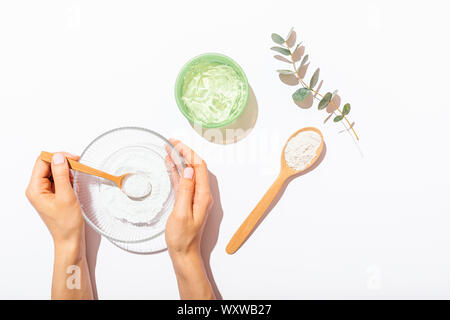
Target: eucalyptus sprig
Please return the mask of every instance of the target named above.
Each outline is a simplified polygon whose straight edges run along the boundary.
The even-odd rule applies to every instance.
[[[332,93],[328,91],[324,96],[319,92],[324,80],[321,81],[316,90],[315,88],[319,81],[320,72],[320,68],[316,69],[308,84],[304,80],[306,72],[309,66],[309,55],[304,55],[305,49],[301,42],[296,44],[296,33],[292,28],[286,38],[284,38],[278,34],[272,33],[271,38],[278,46],[271,47],[272,50],[280,54],[273,57],[279,60],[291,64],[293,70],[287,69],[283,69],[277,70],[280,78],[285,84],[292,85],[296,85],[301,84],[302,87],[295,91],[292,95],[294,102],[298,104],[306,101],[311,95],[312,97],[310,106],[312,106],[314,98],[319,101],[318,106],[319,110],[327,109],[328,112],[335,115],[334,122],[339,122],[343,120],[347,123],[348,128],[353,132],[357,140],[360,140],[354,129],[354,123],[351,124],[347,117],[351,109],[350,103],[346,103],[341,109],[339,105],[341,100],[337,95],[337,91]],[[296,62],[301,62],[297,69]]]

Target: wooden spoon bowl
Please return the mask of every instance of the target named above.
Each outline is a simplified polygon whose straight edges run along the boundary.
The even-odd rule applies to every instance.
[[[227,245],[226,250],[227,254],[232,254],[236,252],[250,235],[253,230],[284,184],[289,178],[307,170],[316,163],[322,153],[324,145],[323,135],[319,129],[312,127],[306,127],[299,130],[290,136],[283,148],[281,158],[281,167],[280,172],[275,181],[257,205],[246,219],[241,225]],[[321,138],[321,142],[316,151],[316,155],[305,168],[299,171],[292,168],[288,165],[285,156],[285,149],[291,139],[300,133],[306,131],[312,131],[318,133]]]

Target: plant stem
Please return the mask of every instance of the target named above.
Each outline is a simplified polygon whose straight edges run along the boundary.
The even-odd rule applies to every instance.
[[[287,43],[285,43],[290,55],[291,60],[294,70],[296,76],[301,83],[303,87],[304,87],[310,90],[323,99],[323,95],[317,91],[316,91],[308,86],[299,75],[298,71],[297,70],[295,62],[293,58],[292,53]],[[353,127],[347,118],[335,103],[331,100],[330,102],[335,108],[343,117],[343,118],[347,123],[349,127],[353,132],[357,140],[359,141],[359,138],[355,131]]]

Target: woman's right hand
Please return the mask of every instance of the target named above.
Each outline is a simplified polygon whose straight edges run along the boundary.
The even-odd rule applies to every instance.
[[[199,253],[203,227],[207,218],[208,210],[213,200],[211,194],[208,179],[208,170],[205,161],[198,156],[194,151],[179,141],[170,139],[171,142],[186,162],[186,167],[183,171],[180,176],[173,165],[170,165],[172,181],[176,190],[176,198],[174,208],[167,222],[166,229],[166,241],[170,255],[186,255]]]
[[[208,214],[208,210],[212,203],[212,198],[208,180],[208,170],[205,162],[188,147],[179,141],[170,139],[170,141],[175,147],[184,159],[187,167],[179,175],[170,156],[166,159],[171,174],[172,182],[176,191],[176,196],[174,208],[167,222],[165,235],[169,253],[172,261],[177,279],[181,299],[214,299],[214,294],[206,273],[200,251],[200,244],[204,227]]]

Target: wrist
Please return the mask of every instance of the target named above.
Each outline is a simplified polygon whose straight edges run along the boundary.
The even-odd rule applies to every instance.
[[[215,297],[208,279],[203,260],[199,250],[196,250],[189,253],[181,253],[175,254],[171,253],[171,257],[180,293],[180,297],[183,299],[214,299]]]
[[[179,252],[181,251],[173,252],[169,251],[170,256],[175,270],[178,273],[183,273],[189,272],[193,265],[203,265],[203,261],[199,250],[193,249],[194,250]]]
[[[85,247],[84,241],[74,239],[74,240],[59,241],[55,241],[54,244],[55,259],[59,259],[68,260],[72,261],[75,265],[75,262],[80,261],[84,257],[86,252]]]
[[[85,251],[85,234],[84,227],[80,228],[75,229],[77,230],[72,230],[65,232],[54,234],[52,234],[54,242],[54,246],[55,250],[75,253],[76,252]]]
[[[190,246],[192,247],[185,248],[179,249],[181,248],[173,248],[169,247],[168,250],[170,256],[173,261],[179,261],[183,262],[191,260],[195,260],[201,258],[201,255],[199,246]]]

